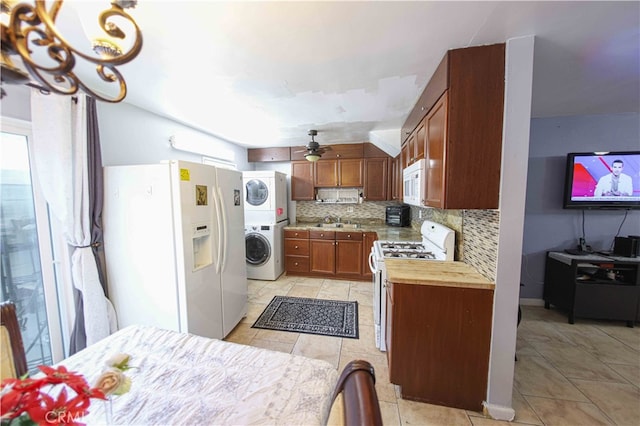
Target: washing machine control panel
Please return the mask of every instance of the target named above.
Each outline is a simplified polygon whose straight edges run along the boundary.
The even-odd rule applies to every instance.
[[[271,227],[270,225],[250,225],[245,227],[245,232],[256,231],[260,230],[261,231],[268,231],[272,228]]]

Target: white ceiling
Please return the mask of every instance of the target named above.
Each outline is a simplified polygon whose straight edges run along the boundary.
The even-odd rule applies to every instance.
[[[140,0],[133,13],[142,29],[145,42],[140,56],[121,68],[129,87],[126,102],[170,118],[246,147],[303,145],[309,140],[307,129],[319,129],[317,140],[320,144],[377,141],[398,146],[401,126],[447,49],[502,42],[515,37],[536,35],[532,115],[536,117],[632,112],[640,111],[640,2],[449,2],[429,1],[407,2],[229,2]]]

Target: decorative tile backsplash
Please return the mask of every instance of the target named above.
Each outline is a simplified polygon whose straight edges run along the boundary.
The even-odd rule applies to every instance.
[[[488,279],[495,283],[496,277],[497,254],[499,225],[499,210],[444,210],[433,208],[423,208],[411,206],[412,226],[418,231],[424,220],[430,220],[444,225],[454,230],[456,235],[456,247],[455,260],[460,260],[472,266],[480,273]],[[422,212],[422,218],[420,218],[420,212]]]
[[[463,258],[464,262],[473,266],[483,275],[494,283],[496,279],[497,255],[499,230],[500,226],[500,215],[498,210],[463,210],[463,245],[464,249]]]
[[[456,235],[456,248],[455,259],[462,261],[472,266],[488,279],[495,283],[496,275],[497,251],[500,216],[498,210],[444,210],[433,208],[424,208],[411,206],[411,227],[419,231],[424,220],[430,220],[444,225],[454,230]],[[400,204],[394,201],[376,202],[366,202],[359,204],[320,204],[313,201],[297,201],[296,206],[296,220],[300,222],[313,222],[320,221],[325,217],[330,215],[343,221],[352,220],[364,221],[368,219],[373,223],[379,222],[384,223],[386,210],[386,206]]]
[[[369,219],[373,221],[385,222],[386,206],[400,204],[394,201],[374,202],[364,202],[360,204],[323,204],[312,201],[298,201],[296,204],[296,220],[300,222],[312,222],[320,220],[325,217],[330,215],[335,217],[339,217],[342,221],[361,219]]]

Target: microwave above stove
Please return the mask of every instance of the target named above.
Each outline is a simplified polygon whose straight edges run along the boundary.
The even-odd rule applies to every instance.
[[[425,170],[425,159],[421,159],[403,169],[403,202],[410,205],[421,206],[423,205],[422,199],[423,181]]]
[[[410,226],[411,218],[411,213],[409,205],[393,205],[386,207],[386,216],[385,221],[386,225],[391,226],[396,226],[401,227]]]

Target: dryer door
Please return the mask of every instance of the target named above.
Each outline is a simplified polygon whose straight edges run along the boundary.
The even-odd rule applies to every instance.
[[[253,266],[260,266],[265,264],[271,258],[271,247],[268,240],[265,236],[258,233],[250,233],[245,236],[246,254],[246,263]]]
[[[251,208],[266,209],[270,208],[270,202],[269,198],[270,196],[268,183],[259,179],[251,179],[245,182],[245,190],[247,207]]]

